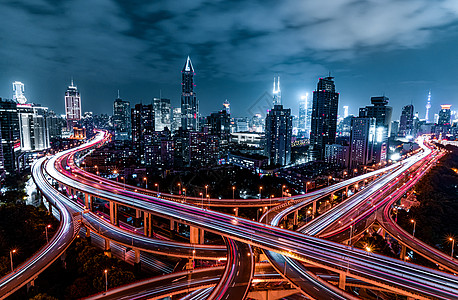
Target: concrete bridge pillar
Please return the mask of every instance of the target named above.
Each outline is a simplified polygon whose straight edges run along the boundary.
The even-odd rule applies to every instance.
[[[192,226],[190,226],[190,243],[193,244],[199,244],[200,241],[199,236],[199,228]]]
[[[119,224],[118,215],[118,204],[112,201],[109,202],[110,212],[110,221],[112,225],[118,226]]]
[[[90,203],[89,205],[90,198],[89,200],[90,196],[87,194],[85,194],[85,204],[86,208],[90,209]]]
[[[134,266],[134,271],[138,273],[139,272],[141,268],[140,251],[136,249],[134,251],[135,255]]]
[[[87,225],[85,228],[86,232],[85,236],[87,241],[90,242],[91,240],[91,232],[89,228],[88,227]]]
[[[145,212],[144,215],[144,235],[150,237],[152,236],[152,215]]]
[[[298,210],[295,210],[294,212],[293,221],[293,225],[298,225]]]
[[[205,242],[205,231],[202,229],[200,229],[199,232],[199,242],[200,244],[204,244]]]
[[[312,211],[312,220],[315,216],[316,212],[316,204],[317,200],[315,200],[314,202],[313,200]]]
[[[104,252],[105,255],[111,258],[112,257],[111,248],[110,241],[109,239],[105,239],[105,243]]]
[[[171,231],[175,231],[175,221],[172,219],[170,219],[170,229]]]
[[[345,290],[346,286],[346,273],[342,272],[339,275],[339,288],[343,290]]]
[[[400,259],[404,261],[406,260],[406,247],[405,245],[401,245],[401,248]]]

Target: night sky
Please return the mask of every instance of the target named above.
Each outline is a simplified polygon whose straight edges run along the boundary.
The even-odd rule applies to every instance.
[[[260,97],[272,90],[273,76],[281,76],[283,104],[297,114],[300,96],[315,89],[318,77],[328,76],[329,71],[335,78],[336,88],[340,95],[340,112],[343,105],[350,105],[350,113],[356,114],[358,107],[369,104],[371,96],[386,95],[394,109],[393,119],[398,119],[401,107],[412,102],[423,119],[428,89],[432,92],[432,112],[437,113],[440,104],[452,104],[458,111],[458,0],[353,1],[349,0],[216,1],[181,0],[177,1],[89,0],[62,1],[54,0],[15,1],[9,0],[0,2],[0,97],[12,98],[11,83],[16,80],[25,83],[27,100],[47,106],[59,113],[64,113],[64,93],[72,76],[81,93],[83,110],[98,113],[112,113],[112,103],[119,89],[122,98],[133,103],[149,103],[153,97],[163,96],[171,99],[174,106],[180,106],[180,72],[189,54],[196,70],[196,89],[202,113],[206,115],[221,108],[226,97],[232,104],[232,115],[236,117],[250,115]]]

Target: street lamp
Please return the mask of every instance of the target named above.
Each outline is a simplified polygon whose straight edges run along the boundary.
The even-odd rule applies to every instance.
[[[118,173],[117,169],[116,171],[115,169],[113,172],[114,175],[117,175]],[[118,176],[116,176],[116,179],[118,183]]]
[[[176,184],[178,185],[178,192],[180,196],[181,194],[181,183]]]
[[[354,177],[356,172],[357,174],[357,170],[356,167],[353,171],[353,175]]]
[[[125,179],[124,175],[123,177],[122,175],[121,180],[123,180],[123,189],[125,189],[126,184]]]
[[[311,182],[307,182],[306,185],[306,193],[308,192],[307,189],[308,191],[308,186],[310,183]]]
[[[208,195],[208,185],[205,185],[205,194]]]
[[[260,186],[259,189],[259,199],[263,198],[262,197],[262,186]]]
[[[413,223],[413,234],[412,234],[414,238],[415,233],[416,223],[417,222],[413,219],[411,219],[411,223]]]
[[[108,287],[107,272],[109,270],[105,269],[104,271],[105,275],[105,285],[106,287],[105,292],[107,292]]]
[[[14,272],[13,262],[13,258],[12,257],[15,252],[16,254],[16,251],[18,250],[14,249],[10,251],[10,255],[11,267],[11,271]]]
[[[159,193],[159,185],[160,184],[156,183],[154,185],[157,189],[157,193]]]
[[[329,176],[328,179],[328,187],[330,184],[330,179],[332,179],[332,176]]]
[[[202,210],[204,206],[203,194],[201,191],[199,194],[201,196],[202,202]]]
[[[48,226],[45,226],[46,239],[47,243],[49,243],[48,234],[48,228],[51,228],[51,225],[46,225]]]
[[[210,195],[208,194],[206,195],[208,202],[208,207],[210,210]]]
[[[455,239],[451,237],[449,239],[452,243],[451,253],[451,257],[453,260],[454,247]]]
[[[183,188],[184,195],[184,199],[186,202],[186,190],[187,189]]]
[[[145,189],[148,189],[148,184],[147,177],[144,177],[143,179],[145,182]]]
[[[232,186],[233,198],[234,201],[235,199],[235,186]]]
[[[283,199],[284,197],[284,188],[287,186],[283,185],[282,186],[282,195],[281,193],[282,197]]]
[[[257,220],[259,223],[259,212],[262,211],[262,208],[259,208],[259,210],[257,210]]]

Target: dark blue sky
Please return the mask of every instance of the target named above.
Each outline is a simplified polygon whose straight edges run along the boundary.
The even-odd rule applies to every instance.
[[[371,96],[384,94],[389,97],[394,108],[394,118],[398,118],[402,106],[411,102],[423,118],[428,90],[432,91],[432,111],[437,113],[440,104],[448,103],[458,110],[458,55],[458,1],[454,0],[391,0],[354,1],[350,0],[218,1],[183,0],[179,1],[87,0],[72,1],[54,0],[11,1],[0,2],[0,97],[11,98],[11,83],[16,80],[24,82],[29,101],[43,104],[62,114],[64,110],[64,93],[72,75],[82,94],[83,111],[110,113],[118,88],[121,92],[121,97],[134,103],[148,102],[162,91],[162,96],[170,98],[175,106],[179,105],[180,93],[180,72],[187,55],[191,56],[196,72],[196,88],[203,115],[220,109],[226,97],[231,102],[233,115],[238,116],[248,115],[258,99],[266,92],[271,92],[274,75],[281,75],[283,103],[297,114],[300,95],[314,90],[319,77],[325,76],[331,71],[341,96],[339,106],[350,105],[350,113],[357,113],[358,107],[369,104]]]

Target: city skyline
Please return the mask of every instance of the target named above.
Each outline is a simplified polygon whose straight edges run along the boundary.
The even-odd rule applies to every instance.
[[[282,103],[296,114],[301,95],[313,91],[316,79],[331,73],[336,79],[341,95],[339,109],[341,115],[342,106],[349,106],[351,114],[357,115],[358,108],[367,104],[372,96],[386,95],[391,98],[395,116],[399,116],[403,106],[412,102],[420,116],[424,116],[428,92],[431,88],[431,112],[438,112],[441,104],[457,104],[450,95],[456,94],[453,52],[457,42],[455,24],[458,10],[452,1],[441,1],[439,6],[423,1],[400,3],[393,1],[384,4],[333,2],[328,10],[320,10],[312,3],[293,3],[279,7],[262,5],[258,3],[219,3],[209,6],[196,2],[179,5],[165,3],[134,5],[121,1],[107,1],[93,5],[85,2],[74,4],[69,10],[66,3],[55,3],[51,1],[34,4],[1,4],[4,15],[0,31],[9,47],[1,50],[0,97],[12,98],[11,83],[17,80],[26,84],[26,95],[30,102],[40,103],[62,113],[64,109],[61,96],[73,75],[83,97],[82,110],[97,113],[109,113],[118,88],[123,98],[133,103],[142,101],[147,103],[160,95],[171,100],[172,107],[178,107],[180,99],[180,71],[186,56],[190,55],[197,71],[196,82],[202,114],[207,115],[220,109],[225,98],[230,100],[234,116],[245,116],[251,103],[255,102],[264,92],[271,92],[272,76],[280,76],[282,83]],[[78,13],[87,9],[87,5],[91,5],[91,15],[82,19]],[[380,24],[371,21],[375,15],[384,17]],[[271,24],[262,23],[268,16]],[[347,12],[344,17],[338,13],[343,10]],[[241,17],[253,15],[249,21]],[[275,47],[269,47],[271,41],[275,41]],[[333,24],[342,24],[338,30]],[[64,19],[59,15],[66,10]],[[234,20],[238,20],[238,26],[234,26]]]

